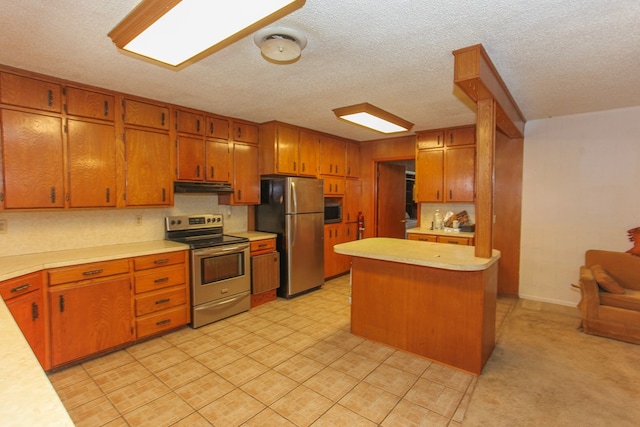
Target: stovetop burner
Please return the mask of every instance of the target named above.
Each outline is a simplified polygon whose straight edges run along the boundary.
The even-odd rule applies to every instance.
[[[200,215],[172,216],[165,218],[165,239],[189,245],[191,249],[198,249],[238,243],[244,242],[248,242],[247,238],[223,234],[223,216],[220,214],[204,214]]]

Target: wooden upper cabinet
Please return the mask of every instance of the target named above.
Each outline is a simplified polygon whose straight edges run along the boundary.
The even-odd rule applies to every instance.
[[[126,206],[167,206],[173,203],[172,154],[170,138],[167,133],[133,129],[125,129],[126,193]]]
[[[417,202],[442,202],[444,199],[443,191],[444,169],[444,150],[418,150],[416,156],[416,180],[414,190],[414,200]]]
[[[275,122],[269,122],[261,126],[260,133],[260,174],[274,174],[297,175],[299,168],[299,132],[298,128],[293,126]]]
[[[445,132],[445,137],[446,145],[448,146],[475,145],[475,137],[476,131],[475,126],[467,126],[463,127],[448,129]]]
[[[445,163],[445,175],[444,179],[445,185],[445,195],[444,193],[445,202],[474,202],[475,176],[475,146],[450,149],[446,150]]]
[[[66,87],[66,108],[67,114],[75,116],[112,121],[115,119],[115,98],[113,95],[92,91],[71,87]]]
[[[299,132],[297,128],[279,125],[276,128],[275,142],[276,146],[276,172],[283,174],[298,174],[299,166]]]
[[[61,85],[50,82],[3,72],[0,75],[0,103],[52,112],[61,113]]]
[[[440,148],[444,147],[444,132],[440,130],[441,131],[422,131],[416,132],[416,137],[417,149],[419,150],[431,148]]]
[[[229,131],[230,125],[229,120],[224,118],[211,116],[207,116],[206,119],[205,136],[208,138],[212,138],[225,140],[229,140]]]
[[[4,200],[4,208],[64,208],[64,164],[62,130],[62,121],[60,117],[4,109],[0,111],[2,128],[2,163],[4,178],[4,188],[0,200]]]
[[[233,121],[232,130],[232,134],[231,136],[234,141],[247,143],[258,144],[259,133],[259,129],[258,125],[246,122],[237,121]]]
[[[203,181],[205,176],[205,147],[204,142],[201,138],[197,138],[182,136],[177,137],[177,156],[178,178],[180,180]]]
[[[299,144],[298,148],[299,156],[299,163],[298,174],[306,176],[317,176],[319,172],[319,138],[317,134],[301,130],[299,133]]]
[[[117,203],[117,184],[116,141],[115,128],[113,124],[92,122],[70,119],[67,122],[67,149],[69,185],[68,190],[68,199],[69,207],[115,207]]]
[[[361,183],[359,179],[345,179],[345,186],[342,217],[344,223],[357,222],[358,212],[363,210],[361,203]]]
[[[320,172],[324,175],[329,175],[344,176],[345,172],[346,150],[345,141],[328,137],[320,137]]]
[[[252,205],[260,203],[260,181],[258,160],[259,158],[259,151],[258,146],[250,144],[234,143],[233,148],[233,194],[221,194],[218,196],[219,204],[228,205]]]
[[[359,143],[353,142],[346,142],[346,166],[345,175],[348,177],[354,177],[356,178],[360,176],[360,147]]]
[[[205,174],[205,180],[213,182],[231,182],[231,167],[232,161],[231,142],[220,140],[207,140],[205,148],[206,155]]]
[[[204,115],[203,113],[176,109],[175,112],[175,117],[176,123],[175,128],[178,133],[185,133],[197,135],[204,135],[206,125]]]
[[[159,129],[168,130],[169,128],[169,108],[161,105],[153,104],[129,99],[125,99],[123,102],[123,119],[125,125],[132,125],[148,127]]]

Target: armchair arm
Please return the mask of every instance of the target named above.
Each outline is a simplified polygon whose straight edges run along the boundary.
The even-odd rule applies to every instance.
[[[585,266],[581,266],[580,269],[579,285],[581,290],[582,298],[578,306],[582,313],[583,318],[593,318],[597,317],[598,309],[600,304],[599,297],[599,287],[590,268]]]

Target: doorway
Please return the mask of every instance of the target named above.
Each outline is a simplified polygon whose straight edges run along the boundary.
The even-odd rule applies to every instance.
[[[376,162],[376,237],[387,237],[405,239],[408,220],[410,225],[417,223],[417,206],[413,201],[413,187],[415,171],[415,159]]]

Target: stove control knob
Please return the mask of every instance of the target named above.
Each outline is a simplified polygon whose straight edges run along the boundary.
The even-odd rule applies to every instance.
[[[183,223],[182,222],[181,220],[177,220],[177,224],[179,225]]]

